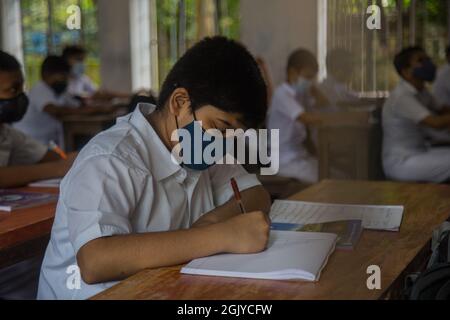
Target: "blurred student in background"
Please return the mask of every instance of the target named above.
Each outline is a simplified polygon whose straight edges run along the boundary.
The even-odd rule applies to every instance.
[[[74,45],[65,47],[62,54],[63,59],[69,64],[70,68],[70,73],[67,90],[69,94],[74,96],[89,97],[93,96],[97,91],[97,87],[91,79],[85,74],[86,68],[85,62],[87,53],[83,47]]]
[[[318,181],[318,161],[313,155],[312,151],[308,149],[308,131],[307,126],[320,123],[320,116],[307,110],[311,110],[312,106],[316,103],[322,104],[327,102],[315,85],[314,80],[318,72],[318,62],[312,53],[304,49],[298,49],[290,55],[287,65],[287,75],[286,82],[280,85],[274,92],[271,106],[268,113],[267,124],[268,129],[279,129],[280,137],[279,147],[280,149],[280,170],[279,175],[281,176],[294,178],[305,183],[314,183]]]
[[[12,56],[0,50],[0,188],[18,187],[26,185],[31,182],[38,180],[62,177],[69,169],[76,154],[70,154],[67,160],[63,160],[55,153],[51,151],[44,145],[10,126],[10,124],[20,120],[26,112],[29,101],[23,90],[24,80],[19,62]],[[33,258],[0,270],[0,299],[34,299],[36,295],[40,263],[40,259]]]
[[[327,76],[319,85],[320,90],[325,94],[329,102],[329,106],[325,110],[331,112],[340,110],[344,107],[358,103],[359,99],[357,93],[351,90],[348,86],[353,73],[353,64],[354,62],[351,53],[344,49],[340,48],[336,48],[328,52],[326,59]]]
[[[68,63],[62,58],[58,56],[49,56],[42,62],[41,73],[41,80],[36,83],[31,89],[29,93],[30,105],[22,121],[15,125],[16,128],[31,136],[40,142],[47,145],[52,141],[64,148],[63,130],[62,123],[57,119],[61,116],[75,114],[88,114],[105,112],[106,113],[112,112],[113,108],[107,107],[97,108],[81,107],[81,102],[68,94],[67,90],[71,69]]]
[[[102,99],[106,100],[116,98],[130,98],[130,94],[124,93],[113,92],[102,90],[98,90],[97,86],[93,82],[86,73],[86,64],[87,52],[85,48],[78,45],[71,45],[64,48],[62,55],[63,59],[70,65],[70,73],[67,90],[70,95],[85,98]]]
[[[433,93],[439,105],[443,106],[442,107],[450,110],[450,46],[448,46],[446,50],[446,55],[447,63],[442,67],[437,76],[436,80],[433,85]]]
[[[448,132],[450,128],[450,113],[443,111],[441,106],[435,102],[434,98],[426,88],[425,83],[434,81],[436,74],[436,67],[423,49],[419,47],[407,47],[397,54],[394,60],[395,67],[401,78],[400,82],[392,92],[383,109],[383,165],[387,176],[392,179],[402,181],[432,182],[437,183],[450,181],[450,147],[434,147],[430,145],[429,129]]]

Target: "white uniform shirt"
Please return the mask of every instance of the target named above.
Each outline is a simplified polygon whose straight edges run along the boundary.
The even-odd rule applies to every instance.
[[[70,95],[75,96],[91,96],[97,91],[97,87],[96,86],[88,76],[83,74],[83,75],[76,77],[70,77],[67,90]]]
[[[339,82],[333,77],[330,75],[320,83],[318,87],[325,95],[329,101],[331,105],[324,111],[338,111],[339,109],[338,103],[343,103],[347,102],[350,103],[354,103],[359,101],[358,95],[347,87],[345,84]]]
[[[450,107],[450,63],[444,66],[438,73],[438,75],[433,85],[433,93],[438,102],[441,106],[445,106]]]
[[[427,150],[427,139],[424,127],[419,124],[433,112],[420,101],[427,95],[420,94],[412,85],[402,79],[393,91],[385,103],[383,110],[383,157],[385,164],[400,159],[423,152]]]
[[[216,165],[203,172],[195,172],[183,168],[171,161],[171,154],[144,116],[153,112],[154,107],[147,104],[140,104],[132,114],[119,119],[115,126],[97,136],[81,151],[72,168],[63,180],[50,242],[47,248],[40,276],[38,299],[86,299],[115,284],[107,283],[91,285],[81,282],[81,289],[70,290],[66,285],[69,276],[66,272],[68,267],[76,265],[76,255],[80,248],[90,241],[102,237],[135,233],[158,232],[188,228],[204,214],[227,202],[233,195],[229,180],[234,176],[242,190],[258,185],[258,181],[254,175],[249,175],[240,165]]]
[[[47,145],[51,141],[53,141],[62,147],[64,146],[63,131],[63,127],[61,122],[43,110],[47,105],[51,104],[55,106],[73,107],[75,108],[79,106],[79,102],[71,98],[67,93],[57,96],[51,88],[47,84],[40,80],[29,92],[29,96],[30,104],[24,117],[21,121],[14,125],[14,127],[22,131],[42,143]]]
[[[274,129],[279,129],[280,137],[279,148],[280,146],[280,165],[287,164],[293,161],[300,161],[309,155],[303,144],[307,137],[307,132],[306,128],[298,119],[305,111],[304,107],[300,104],[296,98],[296,92],[289,84],[284,83],[275,90],[273,97],[271,106],[268,113],[267,126],[269,130]]]
[[[38,163],[44,157],[48,150],[47,147],[21,132],[5,124],[0,124],[0,167],[23,165],[29,165]]]

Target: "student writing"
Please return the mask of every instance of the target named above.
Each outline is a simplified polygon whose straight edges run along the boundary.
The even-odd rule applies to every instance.
[[[191,48],[175,65],[164,82],[157,105],[140,104],[132,114],[119,119],[115,126],[93,138],[81,152],[69,174],[63,181],[51,238],[41,270],[38,299],[85,299],[113,285],[115,281],[123,279],[144,269],[176,265],[193,259],[223,252],[252,253],[265,249],[269,233],[269,220],[266,214],[270,208],[270,197],[254,176],[249,174],[239,165],[220,165],[206,166],[202,163],[180,164],[171,161],[171,151],[178,142],[171,139],[173,133],[180,129],[190,130],[199,125],[205,130],[216,128],[223,132],[227,129],[254,127],[263,121],[267,107],[266,87],[257,64],[245,48],[233,41],[220,37],[206,39]],[[82,276],[81,289],[68,290],[66,268],[72,265],[78,266]],[[230,184],[230,178],[235,178],[241,189],[242,199],[249,214],[241,214],[235,202]],[[193,144],[203,145],[201,141],[192,140]]]
[[[69,154],[67,161],[63,161],[57,154],[49,150],[47,146],[38,142],[29,136],[11,127],[12,124],[20,120],[24,115],[28,107],[28,96],[23,92],[24,80],[19,62],[12,56],[0,50],[0,188],[23,186],[33,181],[52,178],[56,178],[64,176],[72,164],[75,154]]]

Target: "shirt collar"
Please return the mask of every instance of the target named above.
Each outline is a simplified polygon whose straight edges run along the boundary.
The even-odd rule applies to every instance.
[[[118,118],[117,122],[127,121],[136,129],[145,145],[146,152],[148,156],[148,164],[151,169],[152,174],[155,179],[159,181],[163,180],[177,173],[177,180],[180,176],[182,181],[187,177],[186,170],[172,160],[171,153],[163,143],[158,135],[146,118],[149,115],[154,112],[156,108],[154,105],[146,103],[139,103],[134,112],[124,117]]]

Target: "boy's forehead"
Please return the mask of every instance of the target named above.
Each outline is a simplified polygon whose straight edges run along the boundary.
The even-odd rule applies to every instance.
[[[218,108],[214,106],[210,105],[211,106],[206,106],[204,107],[207,111],[210,120],[216,120],[221,121],[225,123],[229,123],[233,128],[244,128],[243,122],[244,118],[242,114],[234,112],[227,112]]]
[[[415,52],[412,56],[411,60],[412,62],[416,62],[423,59],[428,57],[428,55],[423,51],[419,51]]]
[[[18,71],[0,71],[0,88],[8,88],[19,85],[22,85],[24,81],[22,73],[20,70],[16,70]]]

